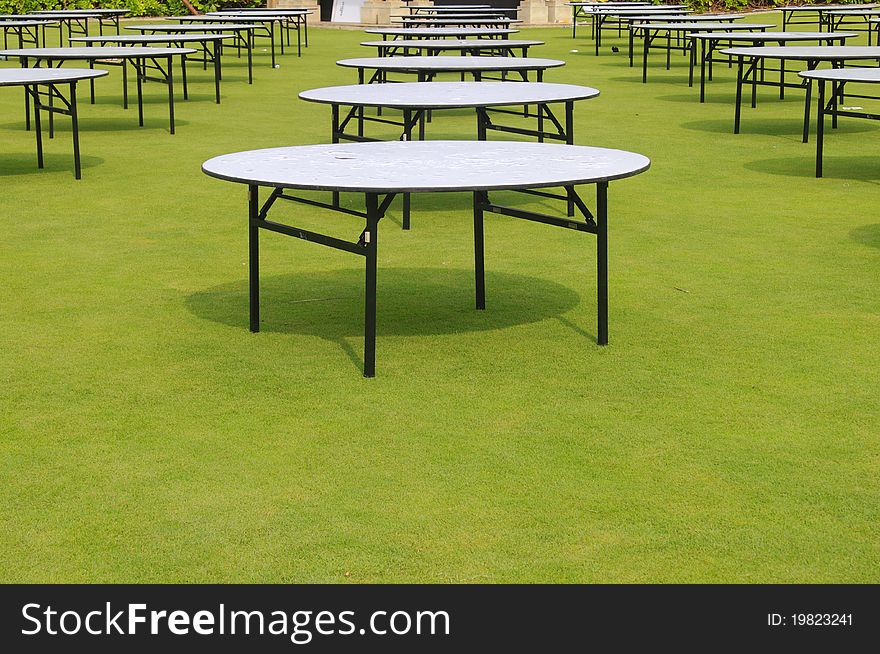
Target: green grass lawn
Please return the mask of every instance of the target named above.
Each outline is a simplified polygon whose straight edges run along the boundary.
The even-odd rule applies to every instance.
[[[300,90],[357,81],[336,59],[371,55],[362,32],[313,29],[302,59],[286,53],[274,71],[260,52],[252,87],[239,60],[226,58],[222,105],[213,105],[211,76],[192,67],[190,101],[177,104],[178,134],[167,133],[164,86],[147,84],[146,128],[137,128],[135,109],[121,110],[118,68],[98,83],[98,104],[81,101],[83,180],[72,179],[68,120],[60,117],[44,171],[36,170],[33,134],[23,130],[21,89],[0,89],[0,471],[0,565],[6,582],[880,582],[880,244],[878,124],[846,118],[826,139],[825,179],[813,178],[814,147],[800,143],[803,94],[760,89],[758,109],[745,109],[742,135],[732,135],[734,72],[720,65],[702,106],[680,55],[666,72],[658,51],[646,86],[623,52],[594,57],[586,29],[576,41],[562,28],[523,30],[522,36],[547,41],[532,55],[566,59],[546,80],[596,86],[603,94],[576,107],[576,143],[642,152],[654,162],[648,174],[610,184],[610,342],[606,349],[595,345],[595,243],[592,236],[497,216],[487,217],[487,312],[473,311],[470,195],[416,196],[412,231],[401,231],[399,201],[380,229],[378,377],[362,378],[362,264],[357,257],[271,234],[263,237],[263,333],[247,332],[246,190],[202,175],[199,165],[214,155],[247,149],[328,141],[330,108],[297,100]],[[291,204],[274,214],[304,228],[324,226],[350,238],[361,230],[361,221]],[[428,137],[473,138],[473,113],[436,114]],[[508,202],[550,211],[550,203],[512,194]]]

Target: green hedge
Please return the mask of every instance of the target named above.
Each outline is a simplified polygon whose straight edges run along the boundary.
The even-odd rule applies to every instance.
[[[0,14],[24,14],[37,10],[88,8],[129,8],[133,16],[183,15],[189,12],[180,0],[0,0]],[[215,10],[219,7],[254,6],[264,4],[264,0],[190,0],[191,4],[197,9],[202,12]]]

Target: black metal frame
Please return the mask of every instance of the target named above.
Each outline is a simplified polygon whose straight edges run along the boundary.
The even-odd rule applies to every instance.
[[[253,333],[260,332],[259,235],[261,229],[316,243],[323,246],[363,256],[365,261],[364,367],[363,376],[375,377],[377,298],[377,258],[378,224],[385,215],[396,193],[365,192],[365,211],[359,211],[290,194],[282,188],[274,188],[266,201],[260,205],[259,185],[248,184],[249,302],[249,329]],[[567,195],[582,214],[583,221],[524,210],[493,203],[487,191],[473,191],[475,279],[475,306],[477,310],[485,310],[484,213],[492,213],[597,235],[597,343],[605,346],[608,342],[607,204],[608,181],[597,182],[595,214],[590,211],[573,186],[564,186]],[[357,241],[349,241],[269,220],[268,213],[278,199],[295,202],[362,218],[366,224]]]
[[[468,35],[456,37],[443,35],[439,37],[435,36],[415,34],[414,35],[392,34],[381,33],[382,41],[407,40],[419,40],[426,39],[447,38],[466,39]],[[484,36],[478,36],[474,38],[487,39],[505,40],[509,38],[509,33],[502,33],[498,34],[492,34]],[[405,30],[408,28],[394,28],[393,29]],[[507,28],[496,28],[499,29],[509,29]]]
[[[285,18],[266,18],[262,17],[258,20],[242,18],[241,23],[247,23],[252,26],[249,35],[253,46],[257,37],[269,38],[271,58],[270,65],[274,69],[276,65],[276,43],[280,44],[280,54],[284,55],[284,42]],[[199,17],[177,17],[178,22],[182,24],[199,24]],[[297,38],[298,56],[301,56],[301,47],[299,27],[297,22]],[[278,37],[276,40],[276,26],[278,26]],[[222,19],[216,22],[223,23]]]
[[[4,49],[8,49],[8,34],[10,31],[15,34],[18,39],[20,49],[27,47],[26,44],[30,44],[36,48],[40,47],[40,30],[42,27],[43,36],[45,42],[45,32],[46,22],[39,25],[2,25],[4,44]],[[0,14],[0,21],[4,17]]]
[[[825,18],[826,31],[830,32],[840,30],[856,32],[867,32],[867,45],[871,47],[873,38],[873,27],[871,21],[874,18],[880,18],[880,12],[874,15],[864,14],[839,14],[841,15],[827,14]],[[856,18],[861,19],[862,26],[858,21],[854,25],[848,21]]]
[[[194,43],[199,45],[201,49],[201,57],[189,59],[187,55],[182,55],[181,63],[182,81],[184,100],[188,100],[188,90],[186,64],[188,60],[203,64],[203,70],[207,70],[207,64],[212,64],[213,68],[215,92],[215,103],[220,105],[220,82],[222,78],[221,62],[222,42],[220,38],[181,41],[174,37],[186,36],[183,34],[158,35],[164,40],[158,42],[173,47],[185,48]],[[101,43],[114,43],[121,47],[136,47],[144,44],[125,40],[119,35],[115,35],[123,40],[118,40],[112,36],[104,37]],[[87,47],[93,47],[96,41],[87,41]],[[92,103],[94,103],[94,94],[92,90]],[[212,47],[210,49],[208,43],[212,43]]]
[[[660,32],[666,32],[666,46],[658,49],[666,50],[666,71],[671,68],[671,52],[680,51],[689,57],[689,87],[692,83],[694,64],[696,59],[696,45],[693,39],[677,39],[677,44],[673,44],[672,33],[676,31],[678,36],[682,36],[685,30],[676,30],[668,28],[653,28],[649,25],[640,29],[643,33],[642,82],[647,84],[648,58],[650,49],[653,42],[660,36]],[[749,27],[742,30],[736,30],[750,33],[766,31],[766,27]],[[748,26],[748,23],[740,23],[740,25]]]
[[[441,47],[428,48],[425,56],[437,56],[446,51],[460,51],[463,56],[507,56],[511,57],[520,56],[526,58],[528,54],[529,45],[507,46],[502,39],[486,39],[498,44],[488,48],[481,45],[470,48],[459,46],[445,48]],[[402,56],[422,56],[426,48],[415,45],[399,46],[395,45],[396,41],[384,41],[376,43],[378,57]],[[442,44],[442,39],[432,40],[420,38],[420,42]],[[519,55],[514,51],[520,50]],[[480,39],[473,39],[473,41],[480,41]]]
[[[78,114],[77,110],[76,87],[78,80],[71,81],[47,82],[23,84],[27,106],[33,103],[38,169],[44,169],[43,142],[41,112],[45,111],[50,117],[50,126],[55,114],[60,114],[70,116],[72,125],[72,142],[73,146],[75,179],[81,179],[81,167]],[[65,97],[59,87],[64,86],[69,87],[69,96]],[[27,129],[30,129],[30,114],[28,110],[27,119]],[[50,130],[49,138],[54,138],[54,130]],[[60,101],[60,106],[55,104],[56,100]],[[44,96],[48,101],[44,102]]]
[[[235,36],[236,42],[233,46],[237,48],[238,55],[240,58],[242,45],[246,53],[247,66],[248,70],[248,84],[253,84],[253,55],[254,37],[253,33],[255,28],[248,26],[249,27],[213,29],[213,28],[204,29],[204,33],[215,34],[230,33]],[[168,26],[172,29],[158,31],[154,29],[145,29],[138,26],[133,26],[132,29],[136,29],[142,34],[148,33],[152,35],[168,35],[169,37],[175,34],[179,34],[183,35],[187,32],[173,32],[173,25]],[[224,48],[221,43],[220,50],[221,55]],[[246,32],[246,36],[242,36],[242,32]]]
[[[759,78],[759,71],[763,70],[763,56],[749,56],[749,66],[745,66],[745,56],[739,55],[737,59],[737,76],[736,103],[734,123],[734,133],[739,135],[741,123],[742,88],[744,84],[751,84],[751,108],[757,108],[757,85],[772,86],[780,89],[780,95],[782,99],[784,88],[805,89],[805,98],[802,142],[807,143],[809,139],[809,128],[812,94],[812,84],[805,78],[801,78],[800,82],[795,84],[782,81],[772,82]],[[843,68],[847,60],[843,59],[834,59],[816,58],[818,59],[798,60],[805,62],[807,70],[814,70],[823,61],[831,64],[832,68]],[[784,70],[785,62],[784,58],[780,63],[780,67]]]
[[[815,176],[819,178],[823,176],[824,138],[825,130],[825,116],[832,116],[832,128],[837,128],[838,117],[850,117],[871,120],[880,120],[880,114],[850,109],[841,109],[840,104],[845,100],[844,87],[849,82],[859,83],[858,80],[832,80],[818,79],[817,107]],[[880,100],[879,96],[859,95],[851,94],[847,97],[874,100]],[[826,92],[826,84],[831,81],[831,92],[830,98]],[[812,85],[813,80],[811,78],[807,84]]]
[[[168,89],[169,126],[171,135],[175,133],[173,62],[174,55],[164,55],[154,56],[145,55],[136,57],[126,57],[118,64],[106,61],[101,65],[117,65],[121,67],[123,72],[123,108],[128,109],[128,67],[125,63],[130,63],[136,71],[138,112],[138,125],[143,128],[143,99],[142,86],[144,81],[154,81],[166,84]],[[28,68],[30,59],[34,59],[34,68],[39,68],[41,62],[45,62],[47,68],[60,68],[64,62],[72,60],[68,58],[60,59],[49,56],[45,57],[35,57],[31,56],[19,56],[21,67]],[[26,116],[26,128],[30,130],[29,96],[26,96],[25,108]],[[54,120],[50,112],[49,130],[50,138],[54,135]],[[91,100],[94,104],[94,80],[90,80],[91,84]],[[80,58],[89,61],[89,67],[93,69],[94,61],[102,57],[97,57],[92,59]],[[150,76],[149,71],[158,71],[161,77]],[[165,68],[161,65],[160,60],[165,60]]]
[[[713,81],[713,62],[727,63],[729,68],[735,59],[726,55],[722,58],[714,58],[714,54],[720,47],[731,47],[738,39],[725,38],[722,46],[721,39],[710,39],[700,38],[700,102],[705,103],[705,95],[706,81]],[[785,83],[785,75],[796,71],[785,68],[785,60],[780,60],[780,67],[767,67],[765,62],[761,61],[760,78],[760,84],[780,87],[780,99],[784,99],[784,89],[793,87]],[[758,40],[742,41],[741,47],[763,47],[770,41],[782,47],[789,41],[785,39],[770,38],[765,40]],[[833,45],[839,41],[839,45],[844,45],[845,38],[838,38],[816,39],[818,42]],[[775,83],[766,81],[766,72],[779,72],[779,82]],[[695,62],[696,56],[691,58],[691,68],[689,74],[689,87],[693,86]],[[698,40],[691,38],[692,43]],[[798,83],[797,88],[801,87]]]

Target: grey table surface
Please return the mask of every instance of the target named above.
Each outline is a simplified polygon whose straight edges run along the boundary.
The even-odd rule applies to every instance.
[[[595,88],[577,85],[536,82],[507,83],[503,82],[479,82],[437,82],[427,85],[417,82],[389,84],[359,84],[319,88],[300,92],[299,97],[304,100],[318,103],[355,106],[382,107],[396,109],[450,109],[564,102],[582,100],[597,97],[600,92]]]
[[[826,61],[852,59],[880,59],[880,46],[790,46],[784,47],[764,46],[760,47],[730,48],[721,51],[722,54],[738,56],[794,60],[822,60]]]
[[[726,20],[736,20],[746,17],[741,14],[712,14],[690,15],[686,14],[672,15],[656,14],[658,15],[639,15],[626,17],[633,22],[638,22],[641,20],[645,22],[661,22],[666,19],[669,22],[709,22],[713,21],[722,22]]]
[[[394,36],[431,37],[440,38],[448,36],[501,36],[499,35],[518,33],[517,29],[497,28],[438,28],[370,28],[365,30],[366,33],[371,34],[389,35]]]
[[[0,86],[18,86],[30,84],[49,83],[62,83],[102,77],[107,75],[109,71],[93,69],[56,68],[0,68]]]
[[[611,17],[619,17],[628,18],[632,16],[644,15],[646,13],[652,14],[661,12],[685,14],[693,11],[682,5],[677,7],[660,7],[656,6],[642,7],[635,9],[603,9],[590,12],[599,15]]]
[[[596,183],[633,176],[650,168],[650,159],[639,154],[603,148],[530,142],[496,141],[392,141],[382,142],[296,146],[233,153],[211,158],[201,168],[208,175],[229,181],[273,187],[350,192],[397,193],[519,189]]]
[[[409,19],[400,19],[400,22],[406,22],[415,25],[461,25],[466,26],[471,24],[478,25],[505,25],[524,22],[520,19],[498,18],[471,18],[473,17],[455,19],[446,16],[436,18],[416,17]]]
[[[809,79],[870,83],[880,83],[880,68],[845,68],[841,69],[829,69],[806,71],[802,71],[798,73],[801,77]]]
[[[717,23],[707,22],[705,23],[677,22],[675,23],[645,23],[635,24],[634,27],[642,27],[654,30],[679,31],[691,31],[695,30],[710,31],[748,31],[758,29],[764,29],[776,27],[776,24],[752,23]]]
[[[78,37],[70,37],[69,41],[73,42],[94,43],[166,43],[170,41],[181,42],[191,42],[214,41],[235,38],[232,34],[205,33],[203,34],[183,34],[151,35],[144,34],[130,35],[117,35]]]
[[[880,15],[880,8],[873,8],[871,9],[839,9],[827,10],[823,12],[825,15],[840,16],[873,16]]]
[[[257,24],[286,19],[288,17],[275,14],[271,16],[253,16],[250,11],[246,13],[231,15],[227,14],[219,15],[200,15],[173,17],[168,17],[167,20],[178,20],[185,21],[189,23],[208,22],[222,23],[227,22],[236,22]]]
[[[295,17],[304,15],[308,15],[314,11],[307,8],[299,9],[290,8],[288,9],[268,9],[260,11],[246,11],[226,10],[222,11],[206,12],[206,16],[242,16],[265,17]]]
[[[399,57],[376,57],[344,59],[336,62],[339,66],[355,68],[365,68],[381,70],[450,72],[523,70],[534,70],[559,67],[564,66],[566,62],[561,60],[526,57],[475,57],[453,56],[403,56]]]
[[[258,28],[252,23],[237,23],[179,24],[163,23],[161,24],[127,25],[123,27],[128,30],[176,32],[207,30],[252,30]]]
[[[33,12],[38,14],[51,13],[59,14],[61,13],[73,15],[90,14],[117,15],[124,15],[130,13],[131,9],[124,9],[118,8],[114,9],[96,8],[92,8],[88,9],[51,10],[40,10]]]
[[[712,40],[724,40],[728,39],[743,40],[766,41],[813,41],[834,40],[846,38],[852,38],[858,36],[855,32],[806,32],[784,31],[767,31],[752,33],[730,32],[692,33],[689,38]]]
[[[37,15],[60,19],[95,19],[105,17],[106,15],[94,11],[80,10],[68,10],[48,11],[37,11]]]
[[[376,47],[387,47],[391,46],[405,48],[409,47],[430,50],[466,50],[508,48],[527,47],[544,45],[544,41],[528,40],[518,40],[508,39],[504,40],[492,39],[464,39],[460,40],[450,39],[425,40],[417,40],[373,41],[361,42],[361,46]]]
[[[0,16],[0,27],[26,27],[47,25],[59,22],[57,21],[53,21],[48,19],[44,20],[36,20],[38,19],[30,20],[25,19],[17,20],[2,20],[2,16]]]
[[[0,56],[25,57],[40,59],[80,59],[84,60],[95,59],[114,59],[152,57],[164,57],[188,54],[194,54],[196,50],[189,48],[120,47],[104,46],[89,47],[37,48],[30,48],[7,50],[0,50]]]
[[[774,8],[777,10],[782,10],[794,12],[799,11],[824,11],[830,9],[850,8],[857,9],[871,8],[879,6],[877,3],[864,3],[862,4],[838,4],[816,5],[783,6]]]

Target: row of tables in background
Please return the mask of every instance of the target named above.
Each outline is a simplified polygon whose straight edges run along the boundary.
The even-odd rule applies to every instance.
[[[511,13],[476,4],[451,8],[410,6],[410,15],[397,17],[402,26],[366,29],[382,39],[362,42],[379,56],[340,59],[336,64],[357,71],[357,84],[302,91],[301,100],[329,105],[332,123],[327,144],[244,152],[214,158],[202,166],[207,174],[248,186],[250,330],[260,331],[259,233],[268,230],[365,257],[364,376],[375,375],[377,254],[378,225],[398,195],[402,196],[403,229],[410,229],[412,193],[466,191],[473,195],[475,284],[475,307],[485,309],[484,214],[494,213],[596,235],[597,305],[597,343],[608,343],[607,191],[610,181],[642,173],[650,164],[645,157],[633,153],[574,145],[574,104],[599,96],[599,90],[586,86],[543,82],[545,72],[565,65],[565,61],[527,56],[542,41],[519,39]],[[820,117],[817,174],[821,174],[821,143],[824,115],[857,115],[840,109],[845,83],[877,78],[877,69],[842,69],[844,61],[880,58],[879,47],[836,45],[857,35],[823,30],[811,33],[771,32],[775,24],[743,22],[740,15],[690,15],[680,6],[590,9],[597,54],[604,31],[628,32],[629,62],[633,66],[633,40],[643,40],[643,80],[647,81],[649,51],[664,46],[667,69],[676,50],[689,54],[691,84],[700,43],[701,99],[715,59],[738,64],[736,130],[739,126],[742,89],[751,84],[753,101],[758,84],[771,83],[783,90],[807,83],[809,113],[809,82],[819,82]],[[365,224],[356,239],[346,240],[268,218],[278,201],[288,201],[359,217]],[[473,109],[475,141],[426,141],[426,133],[435,111]],[[561,203],[560,215],[501,204],[494,197],[499,190],[519,191]],[[798,85],[785,81],[785,59],[807,62]],[[229,25],[248,25],[230,18],[218,22],[205,17],[200,26],[214,25],[226,39]],[[488,142],[489,133],[514,134],[537,142]],[[363,195],[364,210],[354,209],[339,197],[343,192]],[[769,80],[765,59],[782,59],[779,80]],[[597,193],[592,208],[577,187],[594,184]],[[797,40],[835,45],[769,47]],[[460,76],[461,81],[439,81],[444,73]],[[328,200],[317,198],[311,191],[331,192]],[[830,62],[835,70],[817,70],[821,62]],[[726,47],[745,43],[762,47]],[[93,77],[102,71],[81,71]]]
[[[771,86],[778,89],[780,99],[784,98],[786,89],[805,90],[803,141],[808,143],[814,82],[818,86],[816,135],[816,177],[823,176],[825,118],[830,115],[834,128],[841,116],[877,120],[880,114],[846,106],[846,98],[880,100],[863,92],[847,93],[847,84],[880,84],[880,68],[863,66],[880,59],[880,4],[808,5],[776,8],[782,12],[782,31],[775,31],[776,23],[746,22],[743,14],[714,14],[692,15],[685,5],[652,5],[634,2],[572,2],[574,37],[579,25],[588,24],[597,56],[600,51],[603,31],[617,30],[619,37],[628,36],[630,67],[633,63],[633,41],[642,39],[642,81],[647,83],[650,51],[657,48],[666,53],[666,70],[670,69],[672,52],[679,52],[689,57],[688,85],[694,85],[695,68],[699,67],[699,100],[705,102],[707,80],[712,80],[713,64],[720,62],[736,66],[737,78],[733,132],[740,133],[744,90],[749,88],[752,108],[757,107],[757,86]],[[868,46],[845,45],[846,41],[857,37],[867,33]],[[792,25],[814,27],[814,31],[789,31]],[[800,68],[789,69],[790,62],[799,62]],[[876,45],[872,45],[873,31],[877,31]],[[799,80],[791,82],[788,76],[797,74]],[[822,64],[830,65],[831,69],[819,69]],[[858,68],[844,68],[855,63]]]
[[[76,88],[79,81],[89,81],[91,103],[95,102],[95,80],[106,75],[106,71],[93,70],[95,65],[120,67],[122,72],[122,107],[129,107],[129,71],[131,67],[136,82],[138,125],[144,126],[143,84],[149,80],[167,85],[169,132],[175,134],[174,103],[175,66],[180,70],[184,101],[188,98],[187,61],[197,61],[206,70],[210,64],[213,75],[215,103],[220,103],[221,61],[224,42],[231,44],[239,57],[245,52],[249,83],[253,83],[253,54],[257,36],[269,40],[271,66],[276,67],[276,46],[292,45],[291,34],[296,34],[297,56],[308,43],[308,10],[230,10],[199,16],[179,16],[162,23],[135,25],[126,25],[125,29],[140,34],[123,34],[120,19],[130,11],[123,9],[85,9],[38,12],[32,14],[0,17],[5,49],[0,52],[0,57],[18,60],[22,70],[0,69],[0,86],[19,86],[25,88],[25,125],[31,130],[31,106],[34,113],[38,167],[43,167],[42,112],[48,115],[48,136],[54,138],[54,119],[57,114],[70,116],[73,126],[74,173],[78,180],[81,176]],[[57,47],[38,47],[46,42],[46,29],[58,29],[59,39],[76,45]],[[62,73],[52,71],[68,61],[87,62],[89,69],[67,69]],[[8,49],[9,36],[18,37],[17,49]],[[98,25],[99,36],[89,36],[90,23]]]

